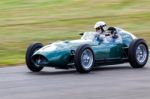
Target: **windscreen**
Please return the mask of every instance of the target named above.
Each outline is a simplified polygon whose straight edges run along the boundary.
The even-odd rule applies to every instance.
[[[80,38],[83,40],[89,40],[94,41],[95,40],[95,36],[96,32],[84,32],[83,36]]]

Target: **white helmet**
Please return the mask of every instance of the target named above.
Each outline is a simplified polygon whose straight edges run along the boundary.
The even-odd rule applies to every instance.
[[[100,21],[98,22],[94,25],[94,27],[95,29],[99,27],[103,27],[107,26],[105,22],[101,21]]]

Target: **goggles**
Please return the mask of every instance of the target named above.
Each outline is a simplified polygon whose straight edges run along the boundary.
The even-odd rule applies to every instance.
[[[100,30],[102,28],[99,27],[95,29],[97,30],[96,31]]]

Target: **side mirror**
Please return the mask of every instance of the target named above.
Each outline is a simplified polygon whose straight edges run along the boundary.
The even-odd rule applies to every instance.
[[[85,33],[81,33],[78,35],[82,35],[81,36]]]

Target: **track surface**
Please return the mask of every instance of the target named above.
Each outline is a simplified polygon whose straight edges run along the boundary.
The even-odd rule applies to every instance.
[[[129,64],[125,64],[114,66],[100,67],[88,74],[80,74],[78,73],[74,70],[61,70],[50,68],[44,68],[43,72],[37,73],[33,73],[31,72],[24,66],[9,67],[3,68],[0,69],[0,99],[150,99],[150,69],[149,64],[150,66],[150,59],[149,61],[145,67],[146,68],[140,69],[132,69]]]

